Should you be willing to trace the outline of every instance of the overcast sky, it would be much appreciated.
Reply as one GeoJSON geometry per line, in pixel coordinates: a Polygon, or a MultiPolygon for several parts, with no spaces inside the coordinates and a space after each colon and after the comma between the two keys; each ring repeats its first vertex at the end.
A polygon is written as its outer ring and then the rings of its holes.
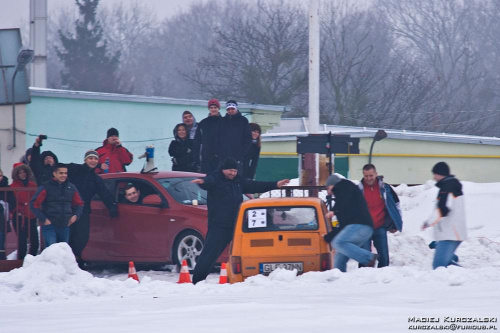
{"type": "MultiPolygon", "coordinates": [[[[16,28],[28,25],[29,17],[29,0],[0,0],[0,29],[9,28],[16,28]]],[[[170,16],[189,7],[190,4],[197,0],[142,0],[141,2],[152,7],[160,19],[170,16]]],[[[48,0],[48,14],[50,17],[51,13],[56,12],[62,7],[74,7],[76,8],[74,0],[48,0]]],[[[132,0],[101,0],[99,5],[111,6],[115,3],[120,2],[132,2],[132,0]]]]}

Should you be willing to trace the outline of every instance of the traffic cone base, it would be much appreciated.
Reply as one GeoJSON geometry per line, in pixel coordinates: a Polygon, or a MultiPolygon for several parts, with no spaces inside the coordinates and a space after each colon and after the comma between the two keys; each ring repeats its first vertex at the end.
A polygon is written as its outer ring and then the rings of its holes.
{"type": "Polygon", "coordinates": [[[183,260],[178,283],[192,283],[189,271],[186,260],[183,260]]]}
{"type": "Polygon", "coordinates": [[[140,281],[137,273],[133,262],[131,260],[129,263],[129,269],[128,278],[131,278],[135,280],[140,283],[140,281]]]}
{"type": "Polygon", "coordinates": [[[222,263],[221,266],[219,282],[219,284],[224,284],[228,283],[227,272],[226,263],[222,263]]]}

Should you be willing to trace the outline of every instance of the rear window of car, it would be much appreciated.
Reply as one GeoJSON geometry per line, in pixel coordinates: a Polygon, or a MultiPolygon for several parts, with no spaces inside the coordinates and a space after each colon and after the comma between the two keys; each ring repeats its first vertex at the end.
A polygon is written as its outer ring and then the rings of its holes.
{"type": "Polygon", "coordinates": [[[157,180],[177,202],[188,205],[192,205],[194,200],[198,201],[198,205],[207,205],[207,192],[203,189],[200,188],[197,184],[191,183],[191,181],[198,178],[192,177],[184,177],[182,178],[162,178],[157,180]]]}
{"type": "Polygon", "coordinates": [[[246,209],[242,228],[243,232],[256,232],[302,230],[318,230],[318,219],[315,207],[306,206],[302,207],[292,206],[280,206],[278,207],[259,207],[246,209]]]}

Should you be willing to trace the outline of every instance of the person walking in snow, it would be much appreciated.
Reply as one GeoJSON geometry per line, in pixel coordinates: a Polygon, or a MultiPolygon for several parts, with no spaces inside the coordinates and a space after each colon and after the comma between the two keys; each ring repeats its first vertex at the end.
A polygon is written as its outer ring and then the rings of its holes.
{"type": "Polygon", "coordinates": [[[439,190],[437,198],[437,205],[433,210],[430,218],[422,224],[422,231],[430,227],[434,227],[435,252],[433,262],[433,269],[440,267],[446,267],[453,264],[454,254],[459,245],[466,239],[466,227],[464,198],[461,183],[455,176],[450,174],[450,167],[444,162],[438,162],[432,169],[433,177],[439,190]]]}
{"type": "Polygon", "coordinates": [[[378,268],[389,266],[389,252],[387,236],[387,231],[393,233],[397,231],[402,231],[403,224],[401,211],[399,205],[399,199],[397,195],[390,185],[384,183],[382,176],[378,176],[376,168],[373,164],[366,164],[363,168],[363,177],[358,186],[364,197],[374,224],[374,231],[372,236],[368,242],[362,247],[370,251],[372,242],[377,250],[378,256],[378,268]]]}
{"type": "Polygon", "coordinates": [[[203,178],[193,180],[192,182],[199,185],[201,188],[207,190],[208,224],[208,230],[205,243],[201,253],[197,260],[193,276],[193,283],[197,283],[205,279],[221,254],[232,239],[233,235],[234,227],[240,205],[243,200],[243,193],[263,193],[283,186],[289,183],[288,179],[281,180],[277,182],[259,182],[244,178],[239,175],[237,170],[238,166],[236,160],[232,158],[226,158],[219,170],[210,174],[203,178]]]}
{"type": "Polygon", "coordinates": [[[128,151],[125,147],[123,147],[119,138],[119,134],[118,130],[114,128],[110,128],[107,132],[107,138],[103,142],[103,146],[96,149],[99,156],[99,161],[98,165],[95,169],[95,173],[117,173],[126,171],[126,167],[132,163],[133,159],[133,154],[128,151]]]}
{"type": "Polygon", "coordinates": [[[371,239],[373,232],[373,222],[365,200],[362,194],[357,186],[349,180],[341,178],[341,176],[334,174],[327,179],[326,186],[329,195],[334,195],[335,199],[335,204],[332,210],[325,215],[325,218],[331,219],[335,214],[339,222],[339,226],[324,236],[325,241],[331,244],[335,250],[334,263],[334,267],[345,273],[348,259],[353,259],[357,261],[365,267],[373,267],[378,256],[361,247],[371,239]]]}
{"type": "Polygon", "coordinates": [[[209,115],[199,123],[196,132],[193,145],[193,157],[195,161],[197,171],[207,174],[217,170],[218,166],[218,161],[216,153],[217,147],[216,148],[217,124],[221,118],[220,111],[220,102],[216,99],[212,99],[208,101],[209,115]]]}

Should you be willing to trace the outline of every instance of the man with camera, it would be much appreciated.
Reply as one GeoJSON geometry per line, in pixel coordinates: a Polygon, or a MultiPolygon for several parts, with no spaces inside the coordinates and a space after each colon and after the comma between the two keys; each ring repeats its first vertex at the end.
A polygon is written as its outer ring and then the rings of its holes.
{"type": "Polygon", "coordinates": [[[33,146],[32,151],[31,159],[29,165],[32,170],[37,182],[38,187],[39,186],[48,181],[53,177],[52,172],[52,167],[58,163],[58,159],[56,155],[51,151],[45,151],[41,154],[41,148],[43,140],[47,139],[46,135],[41,134],[37,138],[33,146]]]}

